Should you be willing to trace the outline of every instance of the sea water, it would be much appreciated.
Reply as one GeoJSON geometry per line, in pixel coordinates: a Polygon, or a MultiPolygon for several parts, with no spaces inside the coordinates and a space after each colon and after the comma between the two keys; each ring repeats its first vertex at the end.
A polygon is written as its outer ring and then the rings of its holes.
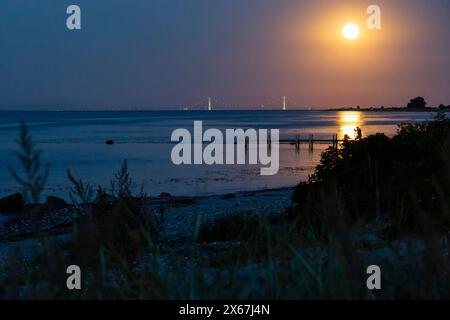
{"type": "Polygon", "coordinates": [[[153,196],[165,191],[177,196],[192,196],[218,194],[261,189],[293,186],[303,180],[307,179],[320,159],[321,152],[327,148],[328,144],[314,144],[314,152],[309,152],[306,144],[301,145],[300,151],[296,152],[294,146],[287,144],[280,145],[280,170],[276,176],[260,176],[258,165],[219,165],[175,166],[170,158],[173,145],[170,140],[172,131],[177,128],[192,127],[194,120],[202,120],[205,128],[225,129],[230,128],[280,129],[280,139],[294,139],[298,134],[302,140],[313,134],[315,139],[331,139],[335,133],[340,139],[346,134],[352,137],[356,126],[362,128],[363,135],[382,132],[388,135],[394,135],[399,123],[407,121],[424,121],[432,118],[434,114],[425,112],[395,112],[317,111],[253,111],[162,111],[84,112],[0,111],[0,153],[2,161],[0,169],[0,197],[21,190],[10,174],[9,166],[20,172],[20,166],[13,152],[18,149],[17,143],[20,121],[25,121],[38,149],[42,151],[42,161],[50,165],[50,172],[43,196],[54,195],[68,198],[69,182],[67,176],[68,168],[78,178],[108,188],[112,177],[126,158],[136,191],[142,186],[148,195],[153,196]],[[104,144],[109,139],[114,141],[113,145],[104,144]]]}

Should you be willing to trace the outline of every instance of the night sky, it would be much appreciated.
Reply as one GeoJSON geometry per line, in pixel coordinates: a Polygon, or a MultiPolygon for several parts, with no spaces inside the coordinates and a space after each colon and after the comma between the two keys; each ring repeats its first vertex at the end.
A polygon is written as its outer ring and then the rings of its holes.
{"type": "Polygon", "coordinates": [[[42,109],[132,109],[137,108],[160,109],[177,108],[195,103],[209,96],[224,102],[245,107],[256,106],[286,95],[292,105],[302,108],[318,108],[352,106],[403,106],[410,98],[420,95],[425,96],[430,105],[450,104],[450,0],[347,1],[237,0],[0,0],[0,110],[42,109]],[[382,31],[365,30],[366,9],[369,4],[378,4],[382,10],[382,31]],[[82,12],[82,31],[69,31],[66,27],[66,7],[71,4],[80,5],[82,12]],[[343,25],[351,20],[362,27],[360,38],[350,43],[339,34],[343,25]]]}

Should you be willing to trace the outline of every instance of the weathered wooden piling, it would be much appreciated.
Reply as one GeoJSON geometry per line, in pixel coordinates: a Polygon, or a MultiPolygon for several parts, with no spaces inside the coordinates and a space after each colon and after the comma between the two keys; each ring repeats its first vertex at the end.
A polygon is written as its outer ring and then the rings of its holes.
{"type": "Polygon", "coordinates": [[[312,134],[310,134],[309,137],[309,152],[313,152],[314,148],[314,138],[312,134]]]}
{"type": "Polygon", "coordinates": [[[338,135],[336,134],[334,134],[332,138],[332,148],[334,149],[338,149],[338,135]]]}
{"type": "Polygon", "coordinates": [[[338,149],[339,147],[339,143],[343,142],[345,140],[339,140],[338,138],[338,134],[333,134],[331,138],[332,139],[314,139],[314,135],[310,133],[307,139],[302,139],[301,140],[300,135],[295,135],[295,139],[280,140],[280,143],[288,143],[291,145],[295,146],[295,151],[300,150],[301,146],[301,143],[308,143],[308,147],[310,153],[314,151],[314,144],[315,142],[320,143],[330,143],[332,147],[333,148],[338,149]]]}

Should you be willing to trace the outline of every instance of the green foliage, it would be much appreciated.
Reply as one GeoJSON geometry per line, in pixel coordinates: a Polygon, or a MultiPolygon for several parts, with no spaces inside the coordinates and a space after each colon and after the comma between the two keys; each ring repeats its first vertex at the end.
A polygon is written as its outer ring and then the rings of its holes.
{"type": "Polygon", "coordinates": [[[111,182],[111,186],[112,194],[120,198],[126,198],[131,196],[131,191],[130,189],[132,184],[132,180],[129,173],[127,160],[125,159],[122,164],[121,168],[119,170],[116,174],[114,179],[111,182]]]}
{"type": "MultiPolygon", "coordinates": [[[[80,202],[84,204],[92,203],[94,192],[94,186],[89,183],[85,183],[80,179],[76,179],[71,172],[69,168],[67,172],[69,181],[71,184],[71,186],[69,194],[71,198],[73,203],[76,204],[80,202]]],[[[100,187],[99,191],[103,190],[100,187]]]]}
{"type": "Polygon", "coordinates": [[[264,218],[255,214],[241,212],[220,217],[210,222],[204,222],[200,229],[197,241],[202,244],[215,243],[220,243],[224,244],[224,248],[219,254],[212,256],[209,262],[212,266],[219,268],[225,268],[240,266],[250,263],[267,259],[267,252],[266,241],[272,230],[272,225],[264,218]]]}
{"type": "Polygon", "coordinates": [[[18,158],[19,162],[22,167],[23,175],[12,168],[10,168],[10,172],[16,181],[22,188],[22,194],[26,201],[30,203],[38,203],[40,199],[40,195],[47,181],[49,171],[49,167],[47,164],[42,171],[41,164],[41,152],[35,148],[35,144],[32,139],[24,122],[21,122],[20,137],[18,142],[19,150],[15,152],[16,157],[18,158]]]}
{"type": "Polygon", "coordinates": [[[261,238],[261,235],[267,230],[263,230],[266,226],[262,218],[254,214],[248,213],[236,213],[217,218],[216,220],[211,223],[205,223],[201,226],[198,237],[199,242],[229,241],[232,240],[241,240],[248,241],[257,238],[261,238]]]}
{"type": "Polygon", "coordinates": [[[153,212],[149,208],[149,201],[143,192],[139,197],[134,197],[130,189],[131,181],[126,159],[124,161],[111,183],[111,191],[112,195],[108,195],[105,189],[98,185],[97,196],[93,199],[94,189],[93,185],[76,178],[68,171],[69,179],[72,184],[72,192],[74,196],[81,200],[81,206],[76,207],[80,213],[80,218],[76,222],[75,240],[71,249],[72,254],[85,265],[91,265],[97,261],[98,252],[102,251],[110,259],[132,261],[141,252],[157,241],[161,226],[156,220],[153,212]]]}

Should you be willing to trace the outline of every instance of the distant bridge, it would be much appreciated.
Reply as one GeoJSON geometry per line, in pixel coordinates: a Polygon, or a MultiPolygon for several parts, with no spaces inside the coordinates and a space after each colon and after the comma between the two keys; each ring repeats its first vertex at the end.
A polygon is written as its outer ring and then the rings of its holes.
{"type": "Polygon", "coordinates": [[[189,105],[185,105],[180,107],[181,109],[186,111],[191,110],[205,110],[212,111],[215,109],[219,109],[223,110],[230,109],[237,109],[240,107],[244,107],[254,109],[260,109],[271,108],[275,109],[278,108],[284,111],[288,109],[288,103],[294,106],[295,101],[291,99],[284,95],[283,97],[272,99],[256,105],[243,105],[239,106],[238,104],[228,103],[219,98],[207,97],[195,103],[189,105]]]}

